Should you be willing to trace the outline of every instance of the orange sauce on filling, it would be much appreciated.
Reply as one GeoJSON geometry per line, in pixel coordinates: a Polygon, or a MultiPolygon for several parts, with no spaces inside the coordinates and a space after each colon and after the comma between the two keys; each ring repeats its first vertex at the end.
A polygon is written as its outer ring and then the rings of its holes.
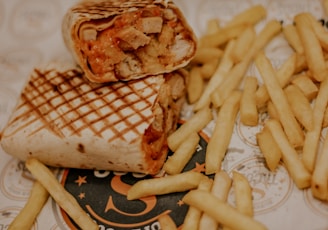
{"type": "Polygon", "coordinates": [[[86,40],[82,41],[82,50],[87,57],[90,67],[93,73],[101,75],[114,69],[114,65],[120,62],[124,57],[124,53],[119,47],[120,39],[114,35],[123,28],[131,26],[138,28],[138,21],[140,24],[140,18],[144,17],[157,16],[161,16],[162,10],[160,7],[155,7],[153,8],[149,8],[133,12],[126,13],[116,17],[114,22],[112,26],[102,31],[98,32],[96,40],[86,40]]]}

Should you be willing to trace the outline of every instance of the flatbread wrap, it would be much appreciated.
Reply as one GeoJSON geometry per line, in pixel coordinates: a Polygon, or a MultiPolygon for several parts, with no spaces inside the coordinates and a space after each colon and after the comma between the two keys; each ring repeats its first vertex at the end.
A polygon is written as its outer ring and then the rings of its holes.
{"type": "Polygon", "coordinates": [[[135,172],[149,174],[155,174],[159,172],[167,156],[168,151],[167,142],[167,137],[176,127],[181,107],[184,101],[186,73],[182,70],[155,76],[151,76],[133,81],[102,84],[92,83],[86,79],[80,68],[66,68],[56,64],[34,70],[23,89],[17,105],[2,133],[1,140],[1,145],[4,151],[24,161],[30,157],[35,157],[47,165],[59,167],[135,172]]]}
{"type": "Polygon", "coordinates": [[[126,81],[140,78],[150,75],[156,75],[173,71],[185,66],[194,57],[197,46],[196,37],[192,29],[187,22],[183,14],[173,2],[164,0],[85,0],[80,1],[69,9],[64,17],[62,25],[62,32],[65,43],[68,49],[85,73],[85,75],[90,81],[100,83],[117,81],[121,80],[126,81]]]}

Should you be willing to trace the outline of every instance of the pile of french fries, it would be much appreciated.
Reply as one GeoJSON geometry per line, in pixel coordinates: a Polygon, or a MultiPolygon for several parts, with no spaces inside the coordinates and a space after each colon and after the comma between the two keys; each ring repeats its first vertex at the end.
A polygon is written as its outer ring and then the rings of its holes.
{"type": "MultiPolygon", "coordinates": [[[[127,196],[128,201],[148,196],[186,191],[183,201],[189,208],[181,229],[197,229],[216,230],[220,224],[225,229],[267,229],[264,225],[253,218],[252,189],[247,179],[241,173],[233,172],[231,178],[221,167],[229,145],[238,113],[242,124],[246,126],[258,126],[261,113],[268,113],[262,129],[256,135],[257,143],[265,159],[269,170],[274,171],[282,161],[298,189],[311,189],[314,197],[328,202],[328,138],[324,138],[324,144],[320,146],[320,138],[328,124],[328,32],[310,13],[299,13],[294,18],[295,24],[283,25],[277,20],[267,21],[262,30],[256,33],[255,26],[266,18],[267,12],[261,5],[256,5],[236,15],[229,22],[222,26],[217,19],[209,20],[206,34],[199,39],[199,47],[195,57],[188,67],[189,73],[187,92],[187,98],[194,110],[194,115],[168,137],[168,146],[173,152],[164,165],[165,177],[141,180],[131,187],[127,196]],[[206,150],[205,161],[205,174],[191,171],[183,172],[185,166],[191,158],[199,142],[199,132],[215,118],[215,126],[206,150]],[[282,65],[275,69],[263,50],[278,34],[282,34],[294,52],[286,60],[282,65]],[[259,70],[260,78],[246,75],[252,63],[259,70]],[[235,207],[227,202],[227,195],[233,187],[236,203],[235,207]],[[206,175],[214,175],[212,180],[206,175]]],[[[82,229],[97,229],[98,227],[82,209],[70,194],[61,186],[48,168],[34,158],[26,162],[27,167],[37,180],[30,199],[35,199],[35,189],[41,190],[43,199],[39,202],[35,211],[29,213],[29,220],[34,219],[50,194],[82,229]]],[[[178,228],[169,215],[162,215],[159,220],[162,230],[178,228]]],[[[10,229],[15,229],[16,223],[23,223],[15,220],[10,229]]],[[[324,7],[328,8],[328,1],[324,1],[324,7]]]]}

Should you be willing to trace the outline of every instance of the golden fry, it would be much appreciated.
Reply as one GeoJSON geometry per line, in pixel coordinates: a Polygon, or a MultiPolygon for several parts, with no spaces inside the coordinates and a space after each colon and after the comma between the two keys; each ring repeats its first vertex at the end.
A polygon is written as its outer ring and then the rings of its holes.
{"type": "Polygon", "coordinates": [[[194,106],[194,110],[197,111],[205,107],[210,105],[211,101],[210,96],[215,89],[222,83],[227,76],[228,73],[231,69],[233,65],[233,61],[231,57],[231,54],[235,44],[235,40],[231,40],[227,45],[225,51],[224,49],[224,54],[218,66],[218,67],[206,86],[201,96],[194,106]]]}
{"type": "Polygon", "coordinates": [[[244,86],[240,103],[240,117],[242,124],[250,126],[256,126],[258,123],[258,112],[256,102],[255,93],[257,88],[257,84],[258,84],[257,78],[253,77],[246,77],[244,82],[244,86]]]}
{"type": "Polygon", "coordinates": [[[173,151],[177,151],[176,150],[181,143],[183,143],[186,138],[193,132],[198,132],[206,126],[212,119],[212,112],[210,108],[206,107],[197,112],[188,120],[183,124],[174,132],[168,137],[168,144],[169,148],[173,151]]]}
{"type": "Polygon", "coordinates": [[[290,143],[286,135],[279,122],[275,120],[269,120],[265,123],[265,127],[269,129],[271,133],[273,138],[278,145],[281,151],[282,155],[282,159],[291,177],[296,185],[300,189],[304,189],[310,187],[311,181],[311,176],[310,172],[306,169],[304,165],[300,159],[296,151],[290,143]]]}
{"type": "Polygon", "coordinates": [[[271,100],[267,102],[267,111],[270,117],[270,118],[275,119],[279,121],[280,121],[279,115],[274,105],[271,100]]]}
{"type": "Polygon", "coordinates": [[[15,218],[8,228],[8,230],[12,230],[31,229],[33,224],[49,197],[49,194],[47,190],[37,181],[35,181],[32,188],[30,195],[24,207],[23,208],[15,218]]]}
{"type": "Polygon", "coordinates": [[[207,146],[205,158],[205,162],[206,174],[212,174],[217,172],[221,170],[221,163],[225,155],[230,142],[237,114],[239,110],[240,101],[241,95],[241,91],[233,91],[231,95],[225,102],[222,106],[218,113],[218,115],[214,129],[211,137],[209,141],[207,146]]]}
{"type": "Polygon", "coordinates": [[[192,104],[196,102],[200,97],[203,91],[204,85],[204,81],[201,75],[200,68],[198,67],[193,67],[190,72],[189,78],[187,84],[187,94],[189,103],[192,104]]]}
{"type": "Polygon", "coordinates": [[[260,132],[256,134],[257,142],[262,153],[265,159],[267,165],[270,170],[271,171],[275,171],[278,166],[282,156],[281,151],[279,147],[273,138],[270,131],[265,127],[260,131],[260,132]]]}
{"type": "Polygon", "coordinates": [[[206,30],[206,34],[212,34],[217,32],[221,29],[220,26],[219,20],[217,18],[213,18],[207,21],[206,30]]]}
{"type": "Polygon", "coordinates": [[[161,227],[161,230],[177,230],[177,227],[175,223],[171,217],[167,214],[165,215],[161,215],[158,219],[158,221],[161,227]]]}
{"type": "MultiPolygon", "coordinates": [[[[225,202],[227,199],[232,183],[232,181],[228,174],[225,171],[221,171],[215,174],[213,184],[211,190],[211,194],[212,194],[219,199],[225,202]]],[[[204,213],[201,217],[199,225],[199,229],[213,230],[217,230],[219,226],[219,225],[218,221],[213,218],[206,213],[204,213]]]]}
{"type": "MultiPolygon", "coordinates": [[[[188,209],[186,216],[184,220],[182,230],[197,230],[200,228],[198,228],[202,214],[202,212],[201,210],[191,206],[188,209]]],[[[197,189],[203,191],[210,191],[213,183],[213,180],[208,178],[209,177],[204,177],[203,181],[202,179],[197,189]]]]}
{"type": "Polygon", "coordinates": [[[308,100],[312,100],[313,99],[317,96],[318,92],[318,88],[316,84],[310,79],[310,77],[304,74],[299,74],[301,75],[298,75],[293,79],[291,83],[299,88],[308,99],[308,100]]]}
{"type": "Polygon", "coordinates": [[[211,78],[215,72],[218,66],[219,61],[214,59],[215,60],[212,60],[208,62],[203,64],[200,68],[201,75],[203,79],[207,80],[211,78]]]}
{"type": "Polygon", "coordinates": [[[302,159],[304,164],[309,171],[313,172],[318,149],[319,141],[322,128],[322,124],[324,116],[325,111],[328,103],[328,79],[327,79],[320,84],[319,91],[316,99],[315,102],[313,110],[313,129],[306,132],[304,144],[303,149],[303,155],[302,159]]]}
{"type": "Polygon", "coordinates": [[[148,179],[141,180],[134,184],[129,190],[127,196],[127,200],[133,200],[153,195],[159,195],[171,193],[176,192],[188,191],[188,190],[197,188],[200,182],[205,176],[197,172],[190,171],[179,174],[166,176],[164,177],[148,179]]]}
{"type": "Polygon", "coordinates": [[[79,226],[83,229],[88,229],[92,230],[93,229],[97,230],[98,226],[90,217],[81,207],[74,197],[68,192],[65,189],[58,181],[51,171],[43,164],[35,158],[31,158],[26,161],[26,167],[32,174],[49,193],[52,197],[57,203],[75,222],[79,226]]]}
{"type": "Polygon", "coordinates": [[[173,155],[168,158],[163,167],[163,168],[167,174],[174,175],[172,174],[177,174],[183,171],[183,169],[187,163],[188,163],[195,151],[198,145],[200,139],[199,135],[195,132],[193,132],[193,133],[189,135],[173,154],[173,155]]]}
{"type": "Polygon", "coordinates": [[[256,34],[255,29],[251,26],[250,26],[246,28],[241,35],[237,38],[235,47],[232,53],[232,57],[235,63],[237,63],[241,61],[248,51],[249,48],[253,42],[256,36],[256,34]]]}
{"type": "Polygon", "coordinates": [[[236,206],[237,210],[246,215],[252,217],[254,216],[253,204],[252,195],[252,189],[247,178],[243,175],[237,171],[233,171],[233,185],[236,202],[236,206]]]}
{"type": "MultiPolygon", "coordinates": [[[[296,65],[296,60],[297,56],[295,55],[291,55],[276,72],[276,77],[278,82],[282,89],[283,88],[288,84],[288,83],[290,79],[295,71],[296,65]]],[[[257,89],[256,94],[256,102],[258,107],[260,107],[264,106],[266,102],[270,99],[270,96],[265,86],[265,84],[263,84],[257,89]]]]}
{"type": "Polygon", "coordinates": [[[235,25],[244,24],[254,25],[261,20],[266,17],[267,13],[266,9],[261,5],[254,5],[248,9],[241,12],[233,17],[227,24],[227,26],[231,26],[235,25]]]}
{"type": "Polygon", "coordinates": [[[223,52],[221,49],[212,47],[208,48],[209,47],[201,47],[199,48],[198,48],[194,57],[191,62],[193,64],[203,64],[209,62],[213,60],[218,60],[223,56],[223,52]]]}
{"type": "Polygon", "coordinates": [[[296,15],[294,19],[298,33],[299,33],[304,49],[305,56],[308,64],[309,69],[312,73],[315,79],[320,82],[324,80],[328,74],[328,70],[326,66],[323,54],[323,51],[319,41],[312,28],[311,23],[311,16],[307,13],[301,13],[296,15]]]}
{"type": "Polygon", "coordinates": [[[259,53],[255,61],[256,67],[258,68],[267,90],[274,105],[275,105],[279,118],[280,122],[281,122],[289,140],[294,147],[298,147],[303,145],[304,137],[303,131],[297,121],[288,103],[288,101],[276,77],[276,75],[270,62],[267,57],[263,53],[259,53]]]}
{"type": "Polygon", "coordinates": [[[260,230],[267,229],[263,224],[250,217],[246,215],[241,213],[235,209],[225,202],[217,198],[212,194],[208,192],[198,190],[194,190],[189,192],[184,196],[183,201],[187,204],[194,207],[198,208],[212,217],[217,221],[228,227],[233,229],[246,230],[252,229],[253,230],[260,230]]]}
{"type": "Polygon", "coordinates": [[[294,25],[290,24],[291,25],[285,25],[287,26],[283,27],[283,32],[286,39],[290,45],[298,54],[302,54],[304,53],[304,49],[301,41],[296,28],[294,25]]]}

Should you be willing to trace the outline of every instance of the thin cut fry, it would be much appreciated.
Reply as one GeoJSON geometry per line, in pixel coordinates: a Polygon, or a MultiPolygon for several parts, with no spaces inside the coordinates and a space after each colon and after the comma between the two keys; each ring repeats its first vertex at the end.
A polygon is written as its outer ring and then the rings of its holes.
{"type": "Polygon", "coordinates": [[[65,189],[58,181],[51,171],[43,164],[38,160],[34,158],[29,158],[26,162],[26,167],[32,174],[42,185],[49,193],[52,197],[57,203],[75,222],[79,226],[83,229],[88,229],[92,230],[93,229],[97,230],[98,226],[90,217],[81,207],[73,196],[68,192],[65,189]]]}
{"type": "Polygon", "coordinates": [[[239,212],[235,209],[225,202],[220,200],[210,193],[205,191],[194,190],[189,192],[184,196],[183,201],[187,204],[195,207],[203,211],[212,217],[217,221],[224,225],[233,229],[246,230],[252,229],[253,230],[260,230],[267,229],[263,224],[248,216],[239,212]]]}
{"type": "Polygon", "coordinates": [[[290,84],[284,90],[285,93],[290,106],[297,120],[304,126],[306,130],[312,130],[313,124],[313,111],[311,105],[309,101],[299,88],[294,85],[290,84]]]}
{"type": "Polygon", "coordinates": [[[326,66],[323,54],[323,51],[319,41],[315,34],[311,25],[311,20],[308,13],[301,13],[296,15],[294,19],[298,33],[299,33],[304,49],[305,56],[308,64],[309,69],[312,73],[315,79],[320,82],[324,80],[328,74],[328,70],[326,66]]]}
{"type": "MultiPolygon", "coordinates": [[[[277,80],[282,89],[283,88],[288,84],[288,83],[293,74],[294,74],[296,66],[296,60],[297,56],[295,55],[291,55],[282,65],[277,71],[276,74],[277,80]]],[[[256,94],[256,101],[257,105],[259,108],[264,106],[270,98],[270,96],[265,86],[265,84],[263,84],[257,89],[256,94]]]]}
{"type": "Polygon", "coordinates": [[[265,159],[267,165],[270,170],[271,171],[275,171],[279,164],[282,155],[279,147],[273,138],[270,131],[265,127],[260,132],[256,134],[257,142],[262,153],[265,159]]]}
{"type": "Polygon", "coordinates": [[[283,27],[283,32],[285,36],[285,37],[289,44],[297,53],[302,54],[304,53],[304,49],[301,41],[296,28],[294,25],[290,24],[283,27]]]}
{"type": "Polygon", "coordinates": [[[279,114],[278,114],[276,109],[274,105],[271,100],[267,102],[267,111],[269,115],[269,117],[278,121],[280,121],[279,114]]]}
{"type": "Polygon", "coordinates": [[[180,173],[191,158],[194,153],[196,148],[198,145],[200,139],[199,135],[195,132],[193,132],[193,133],[189,135],[187,139],[183,142],[173,154],[174,155],[170,156],[164,164],[163,169],[164,169],[166,173],[171,175],[180,173]]]}
{"type": "Polygon", "coordinates": [[[168,144],[169,148],[173,151],[177,151],[176,150],[181,143],[183,143],[186,138],[193,132],[198,132],[203,128],[211,121],[213,116],[212,115],[211,109],[207,107],[206,107],[197,112],[188,120],[183,124],[174,132],[168,137],[168,144]]]}
{"type": "Polygon", "coordinates": [[[232,53],[232,57],[235,63],[237,63],[241,61],[248,51],[249,48],[254,40],[256,36],[256,33],[254,27],[250,26],[246,28],[241,35],[237,38],[235,47],[232,53]]]}
{"type": "Polygon", "coordinates": [[[261,20],[266,17],[267,13],[266,9],[261,5],[255,5],[255,6],[248,8],[250,9],[245,10],[240,13],[236,15],[228,22],[226,26],[231,26],[235,25],[244,24],[254,25],[261,20]]]}
{"type": "MultiPolygon", "coordinates": [[[[232,181],[228,174],[224,171],[221,171],[215,174],[213,184],[211,190],[211,194],[212,194],[219,199],[225,202],[227,199],[232,183],[232,181]]],[[[217,230],[219,225],[218,221],[213,218],[206,213],[203,213],[200,220],[199,227],[200,230],[217,230]]]]}
{"type": "Polygon", "coordinates": [[[203,64],[200,68],[200,70],[202,78],[206,80],[211,78],[215,72],[218,66],[219,60],[214,59],[208,62],[203,64]]]}
{"type": "Polygon", "coordinates": [[[318,92],[318,88],[316,84],[310,79],[310,77],[304,74],[300,74],[300,75],[295,76],[291,83],[299,88],[308,99],[308,100],[312,100],[313,99],[317,96],[318,92]]]}
{"type": "Polygon", "coordinates": [[[279,116],[279,119],[286,133],[289,140],[294,147],[298,147],[303,145],[304,137],[303,131],[297,121],[289,105],[286,97],[276,78],[276,75],[270,62],[267,57],[263,53],[259,53],[256,59],[255,58],[255,63],[259,71],[272,101],[276,108],[277,112],[279,116]]]}
{"type": "Polygon", "coordinates": [[[257,87],[257,82],[258,84],[257,78],[253,77],[246,77],[244,81],[244,89],[242,93],[242,95],[240,103],[240,117],[242,124],[250,126],[256,126],[258,123],[258,112],[256,102],[255,94],[257,87]]]}
{"type": "Polygon", "coordinates": [[[23,208],[15,218],[8,228],[8,230],[12,230],[31,229],[33,224],[37,217],[39,213],[42,209],[49,197],[49,194],[47,190],[37,181],[35,181],[31,190],[30,195],[24,207],[23,208]]]}
{"type": "Polygon", "coordinates": [[[207,21],[206,31],[206,34],[212,34],[219,31],[220,29],[220,24],[218,19],[217,18],[213,18],[207,21]]]}
{"type": "Polygon", "coordinates": [[[313,110],[313,129],[306,132],[304,144],[303,149],[303,155],[302,159],[305,166],[310,172],[313,172],[318,149],[319,141],[322,128],[322,124],[324,116],[325,111],[328,103],[328,79],[327,79],[320,84],[320,86],[317,98],[316,98],[313,110]]]}
{"type": "Polygon", "coordinates": [[[191,189],[197,188],[200,182],[204,177],[204,175],[200,173],[192,171],[188,171],[180,174],[167,176],[158,178],[147,179],[141,180],[134,184],[129,190],[127,196],[127,200],[133,200],[153,195],[159,195],[177,192],[187,191],[191,189]]]}
{"type": "Polygon", "coordinates": [[[266,25],[261,31],[255,39],[249,51],[243,59],[244,60],[235,65],[229,73],[229,77],[216,89],[216,91],[211,94],[211,99],[213,103],[214,107],[220,107],[225,99],[228,97],[232,90],[236,89],[239,85],[243,77],[247,70],[250,63],[260,50],[264,48],[267,43],[277,34],[281,31],[281,24],[275,20],[270,20],[266,25]]]}
{"type": "Polygon", "coordinates": [[[161,215],[158,219],[158,221],[161,227],[161,230],[176,230],[177,228],[176,224],[175,223],[171,217],[167,214],[165,215],[161,215]]]}
{"type": "Polygon", "coordinates": [[[251,217],[255,216],[254,215],[253,205],[252,194],[252,189],[247,178],[243,175],[237,171],[233,171],[233,185],[236,202],[236,207],[238,211],[251,217]]]}
{"type": "Polygon", "coordinates": [[[225,102],[222,106],[218,113],[218,115],[214,129],[213,133],[209,141],[207,146],[205,158],[205,162],[206,174],[210,174],[215,173],[221,170],[221,163],[224,157],[230,142],[236,117],[239,110],[239,107],[241,95],[241,91],[233,91],[231,95],[225,102]]]}
{"type": "Polygon", "coordinates": [[[209,47],[200,47],[199,50],[198,48],[194,57],[191,62],[193,64],[203,64],[212,61],[214,58],[214,60],[218,60],[223,55],[223,51],[221,49],[212,47],[208,48],[209,47]]]}
{"type": "MultiPolygon", "coordinates": [[[[183,226],[181,230],[197,230],[200,228],[198,228],[202,214],[202,211],[194,207],[190,206],[185,217],[183,224],[183,226]]],[[[204,177],[203,181],[202,179],[197,189],[203,191],[210,191],[213,183],[213,180],[208,178],[209,177],[204,177]]]]}
{"type": "Polygon", "coordinates": [[[187,86],[187,90],[188,100],[190,104],[192,104],[196,102],[202,94],[204,86],[204,81],[201,75],[200,68],[198,67],[193,67],[190,72],[189,80],[188,81],[187,86]]]}
{"type": "Polygon", "coordinates": [[[314,169],[312,177],[311,187],[313,196],[321,200],[324,200],[328,201],[328,163],[327,165],[328,159],[328,139],[327,135],[326,135],[322,150],[320,151],[321,153],[314,169]]]}
{"type": "Polygon", "coordinates": [[[210,105],[211,101],[210,96],[215,89],[222,83],[227,76],[228,73],[231,69],[233,65],[233,61],[231,57],[231,54],[233,50],[235,44],[235,40],[231,40],[227,45],[222,58],[217,69],[214,74],[209,81],[202,94],[198,101],[196,102],[194,106],[194,110],[197,111],[205,107],[210,105]]]}
{"type": "Polygon", "coordinates": [[[268,120],[265,125],[270,131],[275,141],[278,145],[281,151],[282,155],[282,159],[291,177],[299,189],[304,189],[310,187],[311,181],[311,176],[310,172],[306,169],[304,165],[300,159],[296,150],[292,147],[287,138],[279,122],[275,120],[268,120]]]}

